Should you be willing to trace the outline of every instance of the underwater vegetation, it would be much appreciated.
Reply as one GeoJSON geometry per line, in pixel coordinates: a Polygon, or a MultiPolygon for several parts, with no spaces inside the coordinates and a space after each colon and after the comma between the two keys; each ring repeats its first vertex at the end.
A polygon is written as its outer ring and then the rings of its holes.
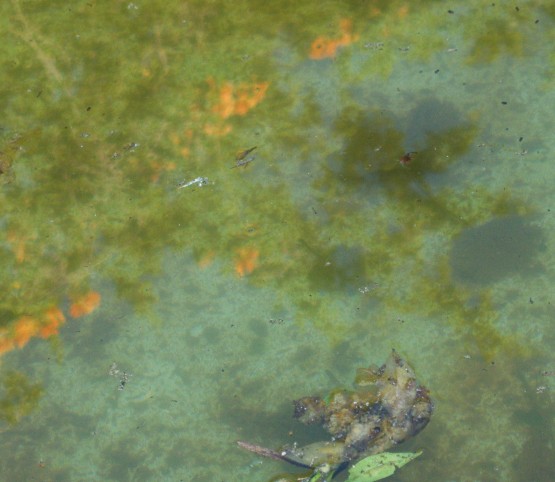
{"type": "Polygon", "coordinates": [[[305,397],[294,401],[294,417],[304,424],[310,425],[315,424],[322,425],[331,437],[328,441],[316,442],[306,446],[289,445],[275,451],[244,442],[237,442],[240,447],[262,456],[284,461],[294,465],[310,469],[317,473],[324,466],[331,479],[340,471],[366,457],[384,452],[393,447],[418,434],[430,421],[434,406],[427,389],[418,383],[411,367],[393,350],[388,360],[380,367],[372,367],[358,370],[356,380],[357,390],[336,389],[325,397],[313,396],[305,397]]]}
{"type": "Polygon", "coordinates": [[[231,443],[236,437],[277,446],[288,441],[287,454],[312,473],[323,458],[337,468],[378,451],[423,445],[426,453],[402,479],[458,480],[461,473],[470,480],[503,480],[546,480],[551,453],[549,376],[553,335],[533,317],[552,319],[549,285],[541,275],[549,266],[549,221],[533,190],[549,160],[524,153],[549,145],[537,128],[544,115],[530,107],[552,94],[549,72],[553,73],[554,7],[543,1],[505,3],[380,0],[333,2],[234,2],[232,8],[218,1],[82,2],[8,0],[0,4],[0,27],[4,33],[0,90],[4,114],[0,123],[0,352],[1,358],[0,413],[7,459],[1,469],[18,471],[30,450],[42,458],[40,441],[31,447],[29,434],[53,429],[62,442],[48,449],[53,469],[48,476],[28,472],[27,479],[63,479],[88,479],[71,471],[96,464],[104,468],[104,480],[173,479],[218,480],[229,470],[229,480],[256,480],[255,471],[272,471],[272,466],[243,467],[245,456],[231,443]],[[135,377],[116,368],[108,382],[109,396],[89,399],[99,410],[82,418],[82,387],[102,385],[103,368],[79,363],[91,359],[99,362],[112,349],[158,364],[166,400],[151,398],[149,368],[118,359],[135,377]],[[412,348],[411,359],[428,370],[423,379],[432,390],[436,408],[411,369],[393,356],[384,367],[360,372],[362,385],[326,394],[339,374],[390,345],[412,348]],[[74,343],[71,363],[53,365],[63,340],[74,343]],[[63,447],[87,439],[92,445],[74,453],[85,458],[70,463],[63,447]],[[240,305],[248,296],[257,314],[227,310],[229,296],[240,305]],[[111,413],[104,426],[118,435],[103,441],[93,419],[111,413]],[[201,322],[177,312],[181,301],[203,315],[201,322]],[[294,420],[278,400],[297,400],[298,419],[294,420]],[[136,331],[117,311],[132,312],[131,320],[152,322],[136,331]],[[159,477],[161,471],[186,466],[185,477],[159,477]],[[198,394],[172,394],[200,380],[198,394]],[[20,361],[32,375],[9,369],[20,361]],[[258,294],[271,292],[269,304],[259,303],[258,294]],[[526,293],[531,277],[542,280],[526,293]],[[497,467],[508,459],[516,467],[497,467]],[[222,348],[213,361],[209,351],[222,348]],[[392,386],[384,376],[403,382],[392,386]]]}
{"type": "Polygon", "coordinates": [[[43,390],[39,383],[32,383],[25,374],[19,372],[11,371],[3,374],[0,387],[0,421],[10,424],[16,424],[23,417],[36,408],[40,400],[43,390]]]}
{"type": "Polygon", "coordinates": [[[141,6],[86,4],[65,11],[58,21],[73,29],[48,28],[51,11],[46,2],[25,3],[13,0],[2,5],[2,22],[9,35],[2,84],[17,86],[0,93],[8,108],[0,130],[0,225],[3,234],[0,251],[4,271],[0,283],[0,352],[23,347],[31,338],[55,336],[68,316],[75,318],[93,312],[103,297],[93,278],[112,282],[121,298],[154,318],[152,280],[161,274],[161,264],[167,249],[189,251],[201,268],[217,262],[224,272],[257,285],[278,287],[285,305],[293,301],[296,320],[325,332],[334,343],[354,327],[328,303],[332,292],[365,293],[363,307],[380,306],[376,322],[385,320],[388,311],[421,313],[450,312],[449,322],[470,336],[486,356],[515,343],[495,331],[495,315],[486,286],[477,289],[461,283],[460,244],[467,231],[496,220],[524,218],[535,209],[505,190],[453,183],[449,172],[474,152],[488,113],[468,110],[425,89],[401,105],[386,85],[395,67],[428,60],[446,48],[443,32],[454,28],[467,68],[507,56],[527,56],[534,34],[533,9],[468,6],[448,12],[440,2],[373,1],[368,4],[327,5],[324,12],[309,6],[288,17],[283,3],[276,23],[276,5],[264,5],[254,16],[242,1],[224,23],[214,3],[163,4],[156,2],[141,6]],[[236,157],[257,145],[243,165],[236,157]],[[430,255],[431,244],[441,247],[442,256],[430,255]],[[93,27],[101,22],[102,35],[93,27]]]}

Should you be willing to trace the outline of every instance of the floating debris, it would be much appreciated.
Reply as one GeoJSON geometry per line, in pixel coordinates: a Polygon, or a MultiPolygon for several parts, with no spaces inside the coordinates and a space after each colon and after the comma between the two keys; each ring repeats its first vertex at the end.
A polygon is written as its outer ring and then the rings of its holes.
{"type": "Polygon", "coordinates": [[[123,146],[123,150],[128,151],[133,150],[140,146],[141,145],[135,142],[131,142],[123,146]]]}
{"type": "Polygon", "coordinates": [[[358,288],[358,290],[361,294],[365,294],[370,292],[374,290],[380,286],[376,283],[372,283],[372,284],[364,286],[358,288]]]}
{"type": "Polygon", "coordinates": [[[364,44],[364,48],[370,49],[373,50],[383,50],[384,46],[384,43],[382,42],[368,42],[364,44]]]}
{"type": "Polygon", "coordinates": [[[379,367],[358,369],[355,382],[358,390],[336,389],[325,397],[311,396],[294,401],[294,417],[304,424],[321,424],[331,436],[331,440],[318,442],[302,447],[293,444],[276,451],[244,442],[238,442],[240,447],[262,456],[281,460],[299,466],[309,467],[316,474],[321,466],[329,466],[331,475],[370,455],[382,453],[391,448],[418,434],[430,421],[434,406],[427,389],[418,383],[411,367],[393,350],[386,363],[379,367]]]}
{"type": "Polygon", "coordinates": [[[181,189],[194,185],[198,185],[198,187],[201,187],[207,184],[209,180],[205,177],[198,177],[190,181],[182,181],[177,185],[177,189],[181,189]]]}
{"type": "Polygon", "coordinates": [[[128,382],[132,374],[129,373],[123,370],[120,370],[115,362],[113,362],[110,367],[109,371],[109,375],[114,377],[119,378],[118,390],[123,390],[128,382]]]}
{"type": "Polygon", "coordinates": [[[408,152],[404,154],[404,155],[400,157],[399,161],[401,165],[406,165],[410,164],[417,152],[413,151],[412,152],[408,152]]]}

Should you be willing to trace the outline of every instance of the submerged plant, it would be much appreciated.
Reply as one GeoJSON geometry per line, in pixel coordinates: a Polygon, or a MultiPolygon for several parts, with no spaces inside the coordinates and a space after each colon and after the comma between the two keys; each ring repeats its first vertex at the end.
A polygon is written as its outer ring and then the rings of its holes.
{"type": "MultiPolygon", "coordinates": [[[[362,460],[350,470],[352,482],[367,482],[391,475],[397,467],[401,466],[400,459],[386,460],[396,454],[373,460],[372,455],[380,454],[416,435],[429,423],[434,407],[428,390],[417,382],[414,372],[394,350],[383,366],[357,370],[356,390],[335,389],[327,397],[309,396],[295,401],[294,416],[304,424],[321,424],[331,436],[331,440],[316,442],[303,447],[287,446],[278,451],[239,441],[239,447],[265,457],[281,460],[300,467],[310,469],[311,473],[306,480],[324,482],[352,464],[362,460]]],[[[416,455],[407,458],[407,462],[416,455]]]]}
{"type": "MultiPolygon", "coordinates": [[[[373,482],[381,480],[394,474],[396,470],[419,456],[423,452],[411,453],[397,453],[385,452],[380,454],[372,455],[363,459],[354,465],[349,471],[349,476],[346,482],[373,482]]],[[[324,469],[315,471],[314,474],[304,481],[308,482],[325,482],[326,476],[329,472],[324,469]]]]}

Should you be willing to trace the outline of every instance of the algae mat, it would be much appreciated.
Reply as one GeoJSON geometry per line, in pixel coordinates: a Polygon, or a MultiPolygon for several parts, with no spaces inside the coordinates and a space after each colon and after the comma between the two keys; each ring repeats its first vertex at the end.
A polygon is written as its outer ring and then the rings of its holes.
{"type": "Polygon", "coordinates": [[[291,401],[309,393],[324,393],[350,382],[354,368],[380,363],[393,348],[406,357],[438,406],[426,431],[402,445],[402,452],[424,452],[402,471],[403,480],[552,480],[555,472],[549,450],[553,440],[552,394],[555,363],[552,356],[554,259],[553,126],[554,6],[546,1],[507,3],[414,1],[328,2],[101,2],[11,1],[2,2],[0,20],[4,37],[0,89],[4,115],[0,123],[0,353],[0,472],[5,480],[105,481],[212,480],[267,480],[286,468],[274,461],[260,461],[234,446],[237,438],[277,448],[285,441],[307,444],[323,437],[294,422],[291,401]]]}

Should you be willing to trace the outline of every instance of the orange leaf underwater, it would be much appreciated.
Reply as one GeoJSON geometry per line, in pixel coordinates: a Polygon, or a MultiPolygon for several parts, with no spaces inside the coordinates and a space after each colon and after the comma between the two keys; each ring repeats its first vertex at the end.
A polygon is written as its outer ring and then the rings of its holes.
{"type": "Polygon", "coordinates": [[[223,120],[233,115],[243,116],[263,100],[270,82],[264,82],[252,84],[241,84],[236,86],[229,82],[225,82],[220,89],[219,94],[219,102],[212,108],[213,112],[218,114],[223,120]]]}
{"type": "Polygon", "coordinates": [[[235,264],[235,269],[237,274],[241,277],[245,275],[253,272],[256,266],[259,255],[259,250],[254,248],[241,248],[237,250],[237,256],[235,264]]]}
{"type": "MultiPolygon", "coordinates": [[[[48,338],[59,333],[60,326],[64,324],[66,319],[63,313],[58,307],[52,306],[44,311],[43,314],[37,317],[26,315],[19,317],[11,326],[0,329],[0,355],[10,351],[16,348],[22,348],[34,337],[48,338]]],[[[70,313],[73,319],[90,313],[99,306],[101,299],[101,295],[97,292],[91,291],[74,302],[70,307],[70,313]]]]}
{"type": "Polygon", "coordinates": [[[359,36],[352,34],[352,21],[349,19],[342,19],[340,22],[340,30],[342,34],[341,37],[332,39],[322,36],[316,38],[311,45],[309,56],[311,59],[318,60],[335,57],[337,52],[338,48],[346,46],[358,40],[359,36]]]}
{"type": "Polygon", "coordinates": [[[73,303],[70,307],[70,315],[74,318],[80,317],[88,314],[95,310],[99,306],[101,299],[101,295],[95,291],[91,291],[80,298],[73,303]]]}

